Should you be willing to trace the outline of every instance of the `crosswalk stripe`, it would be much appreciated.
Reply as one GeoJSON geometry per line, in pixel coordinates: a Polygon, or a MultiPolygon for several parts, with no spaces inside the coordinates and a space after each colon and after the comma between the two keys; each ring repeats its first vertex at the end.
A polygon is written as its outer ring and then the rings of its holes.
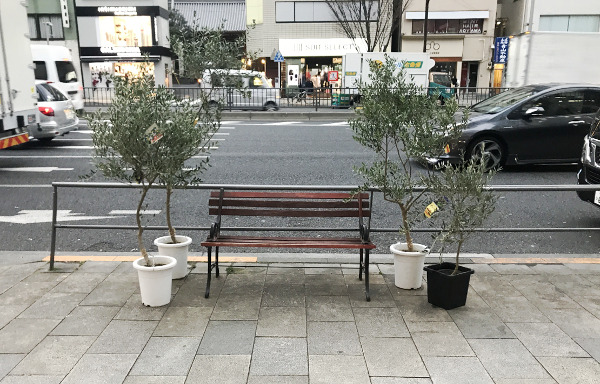
{"type": "Polygon", "coordinates": [[[286,121],[284,122],[266,123],[260,125],[268,125],[273,126],[288,125],[299,124],[302,122],[290,122],[286,121]]]}

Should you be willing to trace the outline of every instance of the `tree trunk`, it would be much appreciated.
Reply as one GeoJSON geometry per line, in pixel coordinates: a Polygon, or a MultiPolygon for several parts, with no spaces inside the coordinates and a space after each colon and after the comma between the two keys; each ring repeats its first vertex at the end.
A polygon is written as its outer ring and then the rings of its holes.
{"type": "Polygon", "coordinates": [[[170,202],[172,191],[172,187],[169,185],[167,185],[166,192],[166,218],[169,234],[171,236],[171,240],[173,244],[177,243],[175,235],[176,235],[175,230],[172,225],[171,222],[170,202]]]}
{"type": "Polygon", "coordinates": [[[414,249],[412,237],[410,231],[408,220],[408,211],[406,207],[402,206],[401,205],[402,221],[402,230],[403,230],[407,245],[407,251],[412,252],[414,251],[414,249]]]}
{"type": "Polygon", "coordinates": [[[462,235],[461,234],[458,244],[455,262],[455,268],[452,274],[453,275],[457,274],[459,271],[458,266],[459,268],[459,256],[464,239],[462,235]]]}
{"type": "Polygon", "coordinates": [[[144,230],[141,221],[141,210],[147,193],[150,188],[150,184],[144,185],[142,191],[142,195],[138,204],[136,212],[136,221],[138,228],[138,232],[137,237],[139,250],[144,258],[146,266],[151,266],[148,254],[144,246],[143,241],[142,235],[144,230]]]}

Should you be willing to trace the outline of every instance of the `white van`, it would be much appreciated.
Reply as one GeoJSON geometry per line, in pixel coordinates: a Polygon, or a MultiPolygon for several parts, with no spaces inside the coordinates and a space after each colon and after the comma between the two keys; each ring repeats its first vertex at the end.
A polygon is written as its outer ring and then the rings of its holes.
{"type": "Polygon", "coordinates": [[[47,45],[31,45],[31,50],[35,67],[35,79],[47,81],[70,97],[76,110],[83,110],[84,105],[83,88],[78,78],[69,49],[63,46],[47,45]]]}
{"type": "Polygon", "coordinates": [[[210,98],[209,102],[214,105],[218,104],[225,109],[261,109],[269,111],[274,111],[279,109],[279,90],[272,87],[261,72],[246,70],[215,70],[205,72],[202,79],[201,86],[209,92],[210,98]]]}

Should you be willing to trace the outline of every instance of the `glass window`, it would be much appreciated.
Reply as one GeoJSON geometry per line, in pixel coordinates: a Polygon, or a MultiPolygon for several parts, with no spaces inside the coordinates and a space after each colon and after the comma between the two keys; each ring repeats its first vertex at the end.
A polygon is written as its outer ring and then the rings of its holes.
{"type": "Polygon", "coordinates": [[[35,69],[34,68],[35,78],[37,80],[47,80],[48,78],[46,64],[44,61],[34,61],[35,69]]]}
{"type": "Polygon", "coordinates": [[[152,18],[149,16],[99,16],[99,26],[100,46],[105,47],[109,46],[116,47],[145,47],[153,45],[152,30],[152,18]]]}
{"type": "Polygon", "coordinates": [[[276,2],[276,22],[294,22],[294,2],[276,2]]]}
{"type": "Polygon", "coordinates": [[[569,16],[568,32],[600,32],[600,16],[594,15],[580,15],[574,16],[569,16]]]}
{"type": "Polygon", "coordinates": [[[313,21],[314,7],[312,2],[295,2],[295,21],[298,22],[304,21],[305,22],[309,21],[313,21]]]}
{"type": "Polygon", "coordinates": [[[50,39],[64,39],[62,23],[62,15],[39,15],[39,25],[40,35],[41,39],[46,39],[47,37],[50,39]]]}
{"type": "Polygon", "coordinates": [[[326,2],[313,2],[314,8],[314,21],[327,22],[336,22],[337,20],[334,14],[326,2]]]}
{"type": "Polygon", "coordinates": [[[59,81],[64,83],[73,82],[77,82],[77,75],[73,63],[69,61],[55,61],[59,81]]]}
{"type": "Polygon", "coordinates": [[[584,98],[583,102],[582,113],[586,114],[591,113],[596,113],[600,108],[600,91],[594,90],[586,90],[584,93],[584,98]]]}
{"type": "Polygon", "coordinates": [[[523,87],[506,91],[475,104],[472,108],[473,111],[481,113],[488,113],[492,114],[497,113],[508,107],[513,105],[522,100],[534,94],[537,91],[532,87],[523,87]]]}
{"type": "Polygon", "coordinates": [[[448,21],[447,19],[448,30],[447,28],[447,33],[451,34],[455,34],[459,33],[459,20],[457,19],[449,19],[448,21]]]}
{"type": "Polygon", "coordinates": [[[28,16],[28,18],[29,34],[31,39],[37,39],[39,38],[38,31],[38,27],[37,20],[35,16],[28,16]]]}
{"type": "Polygon", "coordinates": [[[568,31],[569,17],[567,16],[557,16],[555,15],[551,16],[545,15],[541,15],[539,23],[539,31],[568,31]]]}
{"type": "Polygon", "coordinates": [[[37,84],[36,89],[38,96],[38,101],[42,102],[47,101],[65,101],[69,99],[66,96],[55,88],[48,84],[37,84]]]}
{"type": "Polygon", "coordinates": [[[579,114],[581,113],[583,104],[583,91],[578,91],[574,92],[559,92],[544,96],[535,100],[531,103],[526,104],[523,109],[524,111],[532,107],[536,107],[538,106],[544,108],[543,116],[549,117],[558,116],[565,116],[579,114]]]}
{"type": "MultiPolygon", "coordinates": [[[[430,19],[428,22],[428,33],[435,34],[482,34],[483,19],[430,19]]],[[[424,24],[424,20],[412,20],[412,34],[423,34],[424,24]]]]}
{"type": "Polygon", "coordinates": [[[412,23],[412,34],[423,34],[424,30],[424,20],[413,20],[412,23]]]}

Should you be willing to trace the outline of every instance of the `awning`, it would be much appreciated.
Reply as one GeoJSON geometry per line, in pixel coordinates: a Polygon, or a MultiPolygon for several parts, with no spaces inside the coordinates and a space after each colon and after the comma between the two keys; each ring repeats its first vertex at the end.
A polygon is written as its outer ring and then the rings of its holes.
{"type": "MultiPolygon", "coordinates": [[[[490,12],[488,11],[436,11],[434,12],[429,12],[428,17],[430,19],[488,19],[490,12]]],[[[425,20],[425,12],[406,12],[406,19],[425,20]]]]}
{"type": "Polygon", "coordinates": [[[190,26],[194,27],[215,29],[219,28],[223,25],[224,32],[238,32],[246,30],[246,11],[245,2],[241,1],[233,2],[174,2],[174,9],[180,12],[190,26]]]}

